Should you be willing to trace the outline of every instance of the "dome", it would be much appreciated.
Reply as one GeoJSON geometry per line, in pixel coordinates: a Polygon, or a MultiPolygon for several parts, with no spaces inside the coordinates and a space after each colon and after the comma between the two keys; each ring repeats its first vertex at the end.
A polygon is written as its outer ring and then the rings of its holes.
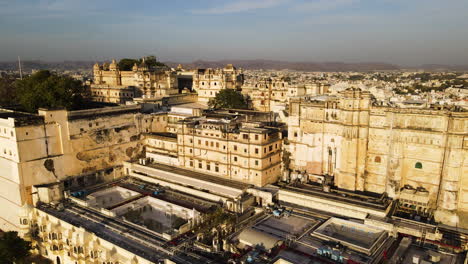
{"type": "Polygon", "coordinates": [[[99,64],[96,62],[93,67],[94,70],[99,70],[100,68],[99,64]]]}
{"type": "Polygon", "coordinates": [[[135,63],[132,68],[133,71],[138,71],[138,67],[137,63],[135,63]]]}
{"type": "Polygon", "coordinates": [[[115,59],[113,59],[112,62],[109,67],[110,70],[117,70],[117,64],[115,59]]]}

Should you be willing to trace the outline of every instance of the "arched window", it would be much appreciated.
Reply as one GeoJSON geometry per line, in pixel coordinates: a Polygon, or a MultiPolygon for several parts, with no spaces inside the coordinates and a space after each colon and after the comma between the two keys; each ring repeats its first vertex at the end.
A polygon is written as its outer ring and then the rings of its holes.
{"type": "Polygon", "coordinates": [[[377,163],[381,163],[381,157],[380,156],[376,156],[374,160],[376,164],[377,163]]]}
{"type": "Polygon", "coordinates": [[[416,162],[415,164],[415,168],[418,169],[422,169],[423,167],[421,162],[416,162]]]}

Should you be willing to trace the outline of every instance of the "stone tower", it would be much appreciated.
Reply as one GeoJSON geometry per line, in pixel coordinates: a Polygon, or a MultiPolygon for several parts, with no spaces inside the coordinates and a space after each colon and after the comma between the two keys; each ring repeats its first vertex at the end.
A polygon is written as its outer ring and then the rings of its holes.
{"type": "Polygon", "coordinates": [[[335,174],[335,182],[338,187],[350,190],[356,190],[363,191],[365,182],[365,170],[367,150],[367,142],[369,130],[369,121],[370,93],[366,91],[362,91],[358,88],[349,88],[341,93],[342,97],[340,101],[340,106],[343,120],[342,135],[342,143],[340,156],[341,163],[338,170],[335,174]]]}

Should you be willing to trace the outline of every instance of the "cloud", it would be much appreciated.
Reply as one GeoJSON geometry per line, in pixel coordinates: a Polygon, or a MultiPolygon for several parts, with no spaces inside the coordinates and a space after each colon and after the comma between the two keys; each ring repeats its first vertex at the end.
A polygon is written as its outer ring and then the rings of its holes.
{"type": "Polygon", "coordinates": [[[222,6],[220,6],[204,9],[199,9],[191,11],[194,14],[210,14],[215,15],[233,13],[245,12],[253,10],[264,9],[275,7],[290,1],[288,0],[243,0],[239,1],[235,1],[222,6]]]}
{"type": "Polygon", "coordinates": [[[339,8],[344,6],[348,6],[353,4],[359,2],[359,0],[313,0],[315,1],[310,1],[295,5],[291,9],[295,11],[308,12],[315,12],[331,10],[339,8]]]}

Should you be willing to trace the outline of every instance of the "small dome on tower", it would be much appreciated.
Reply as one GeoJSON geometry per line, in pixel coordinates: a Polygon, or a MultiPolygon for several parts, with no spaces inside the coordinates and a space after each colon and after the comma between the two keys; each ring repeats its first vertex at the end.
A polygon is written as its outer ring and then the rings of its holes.
{"type": "Polygon", "coordinates": [[[100,68],[99,64],[96,62],[93,67],[94,70],[99,70],[100,68]]]}
{"type": "Polygon", "coordinates": [[[132,68],[133,71],[138,71],[138,67],[137,63],[134,63],[133,67],[132,68]]]}
{"type": "Polygon", "coordinates": [[[118,66],[115,59],[113,59],[112,62],[109,67],[110,70],[117,70],[118,66]]]}

